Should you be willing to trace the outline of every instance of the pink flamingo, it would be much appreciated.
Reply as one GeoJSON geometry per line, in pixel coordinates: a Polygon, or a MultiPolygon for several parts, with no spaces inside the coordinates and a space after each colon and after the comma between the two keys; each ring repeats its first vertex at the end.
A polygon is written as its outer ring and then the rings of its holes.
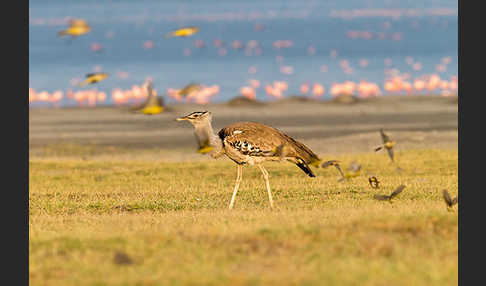
{"type": "Polygon", "coordinates": [[[368,60],[366,59],[361,59],[359,63],[360,66],[364,68],[368,66],[368,60]]]}
{"type": "Polygon", "coordinates": [[[316,51],[316,47],[315,49],[314,45],[310,45],[307,49],[307,53],[310,55],[314,55],[316,51]]]}
{"type": "Polygon", "coordinates": [[[412,67],[415,71],[418,71],[422,69],[422,64],[419,62],[417,62],[413,64],[412,67]]]}
{"type": "Polygon", "coordinates": [[[43,91],[37,94],[37,96],[38,100],[43,102],[47,102],[49,99],[49,93],[45,91],[43,91]]]}
{"type": "Polygon", "coordinates": [[[49,101],[56,106],[58,106],[59,102],[62,100],[63,96],[63,92],[61,91],[56,91],[51,94],[49,101]]]}
{"type": "Polygon", "coordinates": [[[449,88],[452,90],[457,90],[458,88],[458,80],[457,76],[453,76],[452,75],[451,80],[449,83],[449,88]]]}
{"type": "Polygon", "coordinates": [[[249,82],[250,85],[255,89],[259,88],[260,86],[260,81],[255,79],[250,79],[249,82]]]}
{"type": "Polygon", "coordinates": [[[280,70],[281,73],[289,75],[293,73],[294,71],[292,66],[282,66],[281,65],[280,70]]]}
{"type": "Polygon", "coordinates": [[[201,39],[196,39],[194,42],[194,46],[197,48],[201,48],[205,47],[205,45],[204,41],[200,40],[201,39]]]}
{"type": "Polygon", "coordinates": [[[301,94],[306,94],[310,91],[310,87],[308,83],[305,83],[301,85],[300,90],[301,94]]]}
{"type": "Polygon", "coordinates": [[[343,93],[349,95],[353,94],[356,88],[356,84],[354,82],[350,81],[347,81],[343,83],[342,90],[343,93]]]}
{"type": "Polygon", "coordinates": [[[103,46],[101,44],[97,43],[92,43],[90,46],[90,50],[94,52],[98,52],[103,50],[103,46]]]}
{"type": "Polygon", "coordinates": [[[237,49],[238,50],[243,48],[243,45],[241,41],[237,40],[236,40],[232,42],[231,46],[233,49],[237,49]]]}
{"type": "Polygon", "coordinates": [[[99,102],[103,102],[105,101],[107,96],[105,92],[98,92],[96,98],[97,101],[99,102]]]}
{"type": "Polygon", "coordinates": [[[324,95],[325,91],[325,90],[324,86],[318,83],[317,83],[313,85],[313,88],[312,93],[314,97],[318,97],[324,95]]]}
{"type": "Polygon", "coordinates": [[[29,88],[29,103],[35,102],[37,99],[37,94],[35,90],[31,88],[29,88]]]}
{"type": "Polygon", "coordinates": [[[331,86],[330,93],[332,97],[336,97],[340,95],[342,93],[341,86],[340,84],[334,82],[331,86]]]}
{"type": "Polygon", "coordinates": [[[227,54],[227,50],[225,48],[222,48],[218,49],[218,55],[221,56],[225,56],[227,54]]]}
{"type": "Polygon", "coordinates": [[[254,88],[250,86],[244,86],[240,88],[240,93],[241,95],[250,99],[254,99],[256,98],[256,94],[254,88]]]}
{"type": "Polygon", "coordinates": [[[428,81],[427,84],[427,89],[430,91],[437,89],[439,86],[441,81],[440,76],[434,74],[430,76],[428,81]]]}
{"type": "Polygon", "coordinates": [[[154,46],[153,42],[151,41],[145,41],[143,45],[144,49],[152,49],[154,46]]]}
{"type": "Polygon", "coordinates": [[[115,88],[112,92],[112,96],[111,94],[112,99],[115,104],[115,105],[119,105],[123,104],[124,100],[125,100],[124,91],[118,88],[115,88]]]}
{"type": "Polygon", "coordinates": [[[420,92],[421,91],[426,88],[426,82],[424,80],[420,79],[415,79],[413,85],[414,89],[420,92]]]}

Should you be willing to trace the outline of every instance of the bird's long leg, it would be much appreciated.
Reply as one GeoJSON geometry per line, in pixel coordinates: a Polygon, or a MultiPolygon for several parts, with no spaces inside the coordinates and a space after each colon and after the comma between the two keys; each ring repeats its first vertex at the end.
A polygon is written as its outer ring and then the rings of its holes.
{"type": "Polygon", "coordinates": [[[261,165],[259,164],[257,165],[262,172],[264,177],[268,194],[269,198],[269,200],[271,208],[273,208],[273,202],[272,195],[269,182],[269,178],[268,173],[264,167],[261,165]]]}
{"type": "Polygon", "coordinates": [[[236,182],[235,184],[233,193],[230,204],[229,205],[229,209],[232,209],[234,204],[235,198],[238,191],[239,187],[242,177],[242,172],[243,166],[239,164],[237,166],[237,175],[236,182]]]}

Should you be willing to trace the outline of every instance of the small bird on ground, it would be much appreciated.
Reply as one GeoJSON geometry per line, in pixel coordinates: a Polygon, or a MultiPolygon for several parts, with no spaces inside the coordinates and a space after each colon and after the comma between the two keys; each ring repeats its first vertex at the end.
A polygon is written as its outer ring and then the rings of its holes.
{"type": "Polygon", "coordinates": [[[67,29],[57,32],[58,36],[71,35],[72,37],[76,37],[87,33],[91,31],[91,28],[84,19],[73,19],[69,22],[69,26],[67,29]]]}
{"type": "Polygon", "coordinates": [[[379,185],[380,181],[375,177],[377,176],[370,176],[368,179],[369,183],[372,188],[379,188],[379,185]]]}
{"type": "Polygon", "coordinates": [[[442,192],[443,196],[443,198],[447,206],[448,211],[452,211],[453,210],[453,206],[458,203],[458,198],[457,196],[452,199],[447,190],[444,189],[442,192]]]}
{"type": "Polygon", "coordinates": [[[393,148],[396,143],[397,142],[392,141],[384,132],[383,129],[380,129],[380,133],[382,138],[383,144],[383,145],[378,146],[373,150],[376,152],[384,148],[387,150],[388,155],[393,163],[394,161],[394,155],[393,148]]]}
{"type": "Polygon", "coordinates": [[[393,198],[397,196],[400,192],[401,193],[406,186],[405,185],[401,185],[389,195],[383,195],[375,194],[374,197],[377,200],[385,200],[390,202],[391,203],[393,198]]]}
{"type": "Polygon", "coordinates": [[[345,176],[345,175],[341,169],[339,163],[341,162],[337,160],[331,160],[324,162],[321,166],[322,168],[326,168],[330,166],[334,166],[339,172],[341,174],[341,178],[344,178],[345,176]]]}
{"type": "Polygon", "coordinates": [[[191,36],[195,34],[199,31],[199,28],[196,26],[192,26],[188,27],[184,27],[179,29],[174,30],[170,32],[165,35],[166,38],[175,37],[186,37],[191,36]]]}
{"type": "Polygon", "coordinates": [[[194,126],[196,138],[199,145],[200,149],[207,148],[209,154],[214,158],[225,155],[237,164],[237,177],[229,207],[231,210],[233,207],[242,177],[243,166],[247,164],[252,165],[256,165],[262,173],[265,181],[271,208],[273,208],[273,200],[269,182],[269,175],[262,163],[266,161],[281,161],[282,159],[294,163],[310,177],[315,177],[315,175],[309,166],[319,167],[321,162],[317,155],[306,146],[277,129],[257,122],[239,122],[231,124],[221,129],[216,135],[213,130],[211,123],[212,119],[211,113],[207,111],[197,112],[176,119],[179,121],[188,121],[194,126]]]}
{"type": "Polygon", "coordinates": [[[164,111],[163,101],[159,98],[153,90],[153,86],[152,81],[149,80],[146,84],[147,98],[145,102],[141,105],[133,108],[130,110],[137,112],[141,112],[141,113],[149,115],[158,114],[164,111]]]}
{"type": "Polygon", "coordinates": [[[109,75],[110,74],[106,73],[100,72],[98,73],[89,73],[85,75],[86,79],[79,84],[80,87],[87,86],[85,85],[92,84],[105,80],[109,75]]]}
{"type": "Polygon", "coordinates": [[[122,265],[129,265],[134,263],[132,259],[125,253],[123,252],[117,251],[114,256],[113,261],[115,264],[122,265]]]}

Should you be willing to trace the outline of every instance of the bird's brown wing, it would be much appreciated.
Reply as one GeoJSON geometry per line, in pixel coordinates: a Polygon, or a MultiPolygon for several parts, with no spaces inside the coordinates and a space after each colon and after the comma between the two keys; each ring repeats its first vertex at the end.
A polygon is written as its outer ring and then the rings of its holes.
{"type": "Polygon", "coordinates": [[[245,155],[260,156],[272,156],[279,157],[280,155],[274,151],[283,145],[286,153],[286,157],[300,158],[306,162],[310,162],[313,157],[318,158],[311,150],[301,143],[296,141],[280,131],[272,127],[260,123],[252,122],[238,122],[227,126],[220,130],[218,134],[221,139],[222,140],[241,152],[245,155]]]}
{"type": "Polygon", "coordinates": [[[380,133],[382,138],[383,143],[389,142],[390,140],[388,136],[384,133],[383,129],[380,129],[380,133]]]}
{"type": "Polygon", "coordinates": [[[338,160],[330,160],[321,164],[322,169],[323,168],[326,168],[330,166],[333,166],[338,170],[342,177],[344,177],[344,174],[340,167],[339,162],[338,160]]]}
{"type": "Polygon", "coordinates": [[[443,198],[446,203],[449,207],[453,205],[453,201],[450,196],[447,190],[444,189],[442,192],[443,198]]]}
{"type": "Polygon", "coordinates": [[[336,160],[330,160],[328,161],[327,161],[321,164],[322,169],[323,168],[327,168],[328,167],[336,164],[340,162],[336,160]]]}
{"type": "Polygon", "coordinates": [[[400,185],[397,189],[392,192],[390,196],[390,199],[395,197],[396,196],[401,193],[406,186],[404,185],[400,185]]]}
{"type": "Polygon", "coordinates": [[[375,153],[376,152],[382,149],[384,147],[382,146],[378,146],[374,148],[375,153]]]}
{"type": "MultiPolygon", "coordinates": [[[[283,144],[284,142],[269,129],[247,122],[238,123],[232,124],[220,130],[218,134],[223,141],[223,144],[228,144],[239,152],[244,155],[259,156],[268,156],[279,157],[279,154],[276,154],[275,150],[283,144]]],[[[290,153],[293,150],[289,150],[290,153]]]]}
{"type": "Polygon", "coordinates": [[[285,140],[292,148],[296,154],[295,157],[298,157],[304,160],[306,164],[311,164],[317,167],[319,167],[320,160],[318,156],[309,148],[302,143],[296,140],[284,133],[279,130],[275,129],[285,140]]]}
{"type": "Polygon", "coordinates": [[[374,199],[379,200],[389,200],[391,197],[387,195],[383,195],[375,194],[374,197],[374,199]]]}
{"type": "Polygon", "coordinates": [[[195,83],[190,83],[182,88],[179,92],[180,95],[182,96],[186,96],[195,91],[199,91],[202,87],[199,84],[195,83]]]}

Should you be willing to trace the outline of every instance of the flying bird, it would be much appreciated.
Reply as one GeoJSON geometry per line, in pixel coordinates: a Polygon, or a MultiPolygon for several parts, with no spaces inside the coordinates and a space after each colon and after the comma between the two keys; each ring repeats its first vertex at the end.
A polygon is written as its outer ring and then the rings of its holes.
{"type": "Polygon", "coordinates": [[[405,185],[401,185],[389,195],[383,195],[375,194],[374,197],[377,200],[386,200],[390,202],[391,203],[393,198],[397,196],[400,192],[401,193],[406,186],[405,185]]]}
{"type": "Polygon", "coordinates": [[[337,181],[342,181],[346,179],[346,180],[350,178],[357,177],[360,173],[361,169],[361,165],[355,161],[354,160],[348,168],[347,167],[346,173],[337,181]]]}
{"type": "Polygon", "coordinates": [[[162,99],[158,97],[154,91],[153,90],[153,86],[152,81],[148,81],[146,85],[147,97],[146,101],[141,105],[131,109],[133,111],[140,112],[144,114],[150,115],[157,114],[163,112],[164,108],[162,99]]]}
{"type": "Polygon", "coordinates": [[[321,166],[322,168],[326,168],[330,166],[334,166],[340,173],[341,174],[341,178],[344,178],[345,176],[345,175],[341,169],[339,163],[341,162],[337,160],[331,160],[324,162],[321,166]]]}
{"type": "Polygon", "coordinates": [[[177,92],[178,95],[182,97],[185,97],[194,92],[197,92],[201,90],[202,88],[202,86],[196,83],[191,83],[185,86],[177,92]]]}
{"type": "Polygon", "coordinates": [[[374,176],[370,176],[368,179],[369,183],[372,188],[379,188],[379,185],[380,181],[374,176]]]}
{"type": "Polygon", "coordinates": [[[58,36],[61,36],[70,35],[74,37],[89,33],[91,30],[91,28],[84,19],[73,19],[69,21],[69,26],[67,29],[57,32],[58,36]]]}
{"type": "Polygon", "coordinates": [[[93,84],[101,81],[106,79],[109,75],[110,74],[99,72],[101,73],[89,73],[84,76],[87,78],[78,85],[81,87],[85,86],[89,84],[93,84]]]}
{"type": "Polygon", "coordinates": [[[192,26],[188,27],[184,27],[179,29],[174,30],[170,32],[165,35],[166,38],[175,37],[186,37],[191,36],[195,34],[199,31],[199,28],[196,26],[192,26]]]}
{"type": "Polygon", "coordinates": [[[447,208],[449,211],[452,210],[454,205],[458,203],[458,198],[457,196],[452,199],[447,190],[444,189],[442,192],[443,196],[443,198],[447,206],[447,208]]]}
{"type": "Polygon", "coordinates": [[[247,164],[252,165],[256,165],[262,173],[265,181],[271,208],[273,208],[273,202],[268,173],[261,163],[267,161],[281,161],[281,158],[295,164],[310,177],[316,177],[309,165],[319,167],[321,161],[316,154],[303,144],[295,140],[281,131],[267,125],[255,122],[237,122],[229,125],[223,128],[215,135],[211,124],[212,120],[212,114],[207,111],[200,112],[198,111],[182,117],[177,118],[177,121],[189,121],[194,127],[196,138],[201,149],[208,148],[210,155],[215,158],[225,155],[237,164],[237,176],[231,200],[229,205],[229,209],[233,208],[236,196],[242,177],[243,166],[247,164]]]}
{"type": "Polygon", "coordinates": [[[390,158],[393,163],[394,161],[394,155],[393,148],[396,143],[397,142],[392,141],[383,131],[383,129],[380,129],[380,133],[382,138],[383,143],[384,144],[377,147],[375,147],[374,151],[376,152],[384,148],[386,149],[390,158]]]}

